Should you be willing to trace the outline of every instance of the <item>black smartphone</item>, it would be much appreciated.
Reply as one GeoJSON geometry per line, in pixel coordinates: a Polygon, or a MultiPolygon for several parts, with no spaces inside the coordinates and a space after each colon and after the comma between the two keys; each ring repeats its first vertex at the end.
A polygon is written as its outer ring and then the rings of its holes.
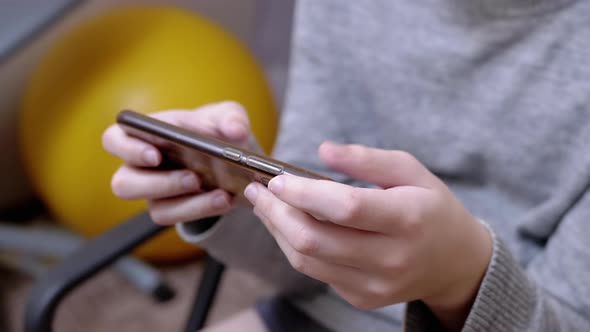
{"type": "Polygon", "coordinates": [[[130,110],[122,110],[117,117],[117,122],[126,134],[143,140],[153,145],[159,149],[163,158],[163,166],[167,168],[185,168],[193,171],[201,177],[203,190],[211,190],[217,188],[223,189],[235,195],[240,195],[248,184],[254,181],[267,185],[271,178],[278,175],[289,174],[316,179],[331,180],[318,174],[265,156],[215,138],[210,137],[196,133],[130,110]]]}

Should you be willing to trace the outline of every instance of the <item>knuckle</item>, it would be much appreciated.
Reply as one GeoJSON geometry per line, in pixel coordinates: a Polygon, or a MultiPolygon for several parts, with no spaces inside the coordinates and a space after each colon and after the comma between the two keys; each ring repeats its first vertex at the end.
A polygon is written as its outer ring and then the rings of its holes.
{"type": "Polygon", "coordinates": [[[371,298],[376,298],[380,297],[385,296],[390,292],[389,286],[385,283],[380,281],[369,281],[366,285],[366,291],[371,298]]]}
{"type": "Polygon", "coordinates": [[[112,177],[111,182],[111,189],[112,191],[117,197],[125,199],[125,198],[129,198],[128,191],[128,184],[123,169],[119,169],[112,177]]]}
{"type": "Polygon", "coordinates": [[[253,212],[256,216],[261,217],[262,217],[262,212],[260,206],[260,204],[259,206],[258,204],[253,207],[253,212]]]}
{"type": "Polygon", "coordinates": [[[350,188],[345,197],[344,202],[342,208],[341,214],[338,221],[343,222],[351,221],[356,220],[360,216],[362,209],[362,203],[359,197],[359,193],[358,189],[354,188],[350,188]]]}
{"type": "Polygon", "coordinates": [[[382,268],[388,272],[392,273],[396,273],[399,272],[401,266],[400,262],[399,255],[395,254],[391,254],[384,257],[381,263],[382,268]]]}
{"type": "Polygon", "coordinates": [[[256,216],[265,224],[271,233],[275,233],[276,231],[276,226],[275,226],[272,218],[269,218],[267,212],[263,209],[265,208],[258,204],[254,206],[253,211],[256,216]]]}
{"type": "Polygon", "coordinates": [[[260,207],[261,211],[264,215],[270,219],[282,220],[288,218],[291,213],[291,207],[281,202],[277,202],[277,200],[268,195],[264,194],[259,196],[258,204],[260,207]]]}
{"type": "Polygon", "coordinates": [[[308,270],[305,258],[303,255],[297,253],[293,253],[289,258],[290,263],[295,270],[303,274],[307,274],[308,270]]]}
{"type": "Polygon", "coordinates": [[[172,222],[165,211],[160,204],[159,204],[155,202],[151,201],[149,202],[148,203],[148,210],[151,218],[153,222],[159,225],[168,225],[172,223],[172,222]]]}
{"type": "Polygon", "coordinates": [[[377,307],[373,300],[369,299],[369,297],[367,296],[345,296],[345,298],[351,305],[360,310],[366,311],[376,309],[377,307]]]}
{"type": "Polygon", "coordinates": [[[410,268],[410,263],[406,253],[400,251],[395,254],[389,256],[384,260],[383,265],[384,268],[388,273],[396,275],[406,273],[410,268]]]}
{"type": "Polygon", "coordinates": [[[415,156],[410,153],[406,151],[400,150],[395,151],[391,152],[394,153],[394,157],[399,160],[404,164],[413,164],[418,163],[418,161],[415,156]]]}
{"type": "Polygon", "coordinates": [[[395,150],[394,153],[396,153],[397,157],[400,159],[407,160],[405,161],[410,161],[414,160],[414,158],[412,154],[405,150],[395,150]]]}
{"type": "Polygon", "coordinates": [[[354,144],[350,145],[351,152],[361,160],[366,160],[371,157],[371,149],[367,148],[367,146],[359,144],[354,144]]]}
{"type": "Polygon", "coordinates": [[[352,161],[356,161],[360,163],[369,161],[373,159],[372,152],[372,150],[363,145],[359,144],[351,144],[346,146],[347,154],[351,156],[354,156],[354,160],[352,161]]]}
{"type": "Polygon", "coordinates": [[[167,193],[174,194],[185,190],[185,186],[183,181],[186,181],[184,177],[190,177],[192,173],[185,171],[178,171],[174,172],[172,176],[165,179],[165,184],[161,188],[167,193]]]}
{"type": "Polygon", "coordinates": [[[406,237],[415,238],[419,237],[424,231],[425,225],[423,213],[421,208],[417,207],[408,207],[403,213],[403,220],[400,224],[400,230],[406,237]]]}
{"type": "Polygon", "coordinates": [[[381,306],[385,303],[390,303],[397,302],[404,297],[402,297],[404,289],[399,282],[396,281],[389,278],[376,281],[373,286],[372,292],[374,301],[376,306],[381,306]]]}
{"type": "Polygon", "coordinates": [[[308,255],[309,256],[313,255],[318,252],[319,247],[319,243],[314,236],[309,228],[303,226],[299,230],[295,235],[293,246],[296,251],[304,255],[308,255]]]}
{"type": "Polygon", "coordinates": [[[256,202],[255,209],[258,213],[260,215],[266,216],[267,217],[271,217],[274,213],[274,209],[272,204],[266,199],[263,198],[265,197],[259,197],[261,196],[260,194],[256,202]]]}
{"type": "Polygon", "coordinates": [[[223,108],[229,112],[230,114],[233,113],[238,114],[242,116],[244,116],[247,114],[245,108],[238,102],[232,100],[228,100],[220,103],[219,106],[223,108]]]}

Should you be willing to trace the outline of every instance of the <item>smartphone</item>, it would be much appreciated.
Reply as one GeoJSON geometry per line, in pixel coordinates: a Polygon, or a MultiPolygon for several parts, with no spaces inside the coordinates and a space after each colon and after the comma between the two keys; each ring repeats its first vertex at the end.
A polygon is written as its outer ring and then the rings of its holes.
{"type": "MultiPolygon", "coordinates": [[[[117,123],[126,134],[143,140],[153,145],[159,149],[163,158],[162,168],[171,169],[190,169],[200,176],[203,190],[223,189],[232,194],[240,197],[247,185],[254,181],[259,182],[266,186],[275,175],[290,174],[315,179],[331,180],[318,174],[265,156],[215,138],[210,137],[196,133],[130,110],[122,110],[117,117],[117,123]]],[[[244,199],[239,200],[244,204],[244,199]]]]}

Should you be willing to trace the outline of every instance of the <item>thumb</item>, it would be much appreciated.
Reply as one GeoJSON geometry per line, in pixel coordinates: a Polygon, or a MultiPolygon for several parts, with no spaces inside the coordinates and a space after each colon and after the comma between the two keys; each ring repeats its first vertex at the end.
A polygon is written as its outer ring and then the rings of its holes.
{"type": "Polygon", "coordinates": [[[385,189],[398,186],[415,186],[428,188],[433,187],[436,182],[436,177],[431,173],[412,155],[404,151],[376,149],[360,145],[342,145],[330,142],[324,142],[319,149],[319,155],[323,162],[336,171],[343,173],[355,179],[375,184],[385,189]]]}

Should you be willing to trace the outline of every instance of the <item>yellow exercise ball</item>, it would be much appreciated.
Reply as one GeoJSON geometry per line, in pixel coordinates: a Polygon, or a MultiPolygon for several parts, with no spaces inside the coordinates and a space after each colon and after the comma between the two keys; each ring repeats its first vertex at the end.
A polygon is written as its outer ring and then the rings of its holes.
{"type": "MultiPolygon", "coordinates": [[[[191,109],[207,103],[233,99],[243,104],[249,112],[254,133],[264,150],[269,154],[275,138],[277,123],[277,114],[270,91],[262,71],[246,48],[232,36],[214,23],[192,12],[168,7],[123,7],[98,15],[74,27],[58,39],[42,58],[28,84],[20,117],[20,135],[24,164],[38,193],[57,220],[73,230],[87,236],[100,234],[146,208],[144,201],[126,202],[115,197],[110,190],[110,177],[123,162],[105,153],[101,145],[101,135],[108,126],[114,123],[117,112],[122,109],[131,109],[146,113],[173,108],[191,109]]],[[[199,249],[184,243],[171,228],[139,249],[137,254],[153,261],[168,262],[192,257],[199,249]]]]}

